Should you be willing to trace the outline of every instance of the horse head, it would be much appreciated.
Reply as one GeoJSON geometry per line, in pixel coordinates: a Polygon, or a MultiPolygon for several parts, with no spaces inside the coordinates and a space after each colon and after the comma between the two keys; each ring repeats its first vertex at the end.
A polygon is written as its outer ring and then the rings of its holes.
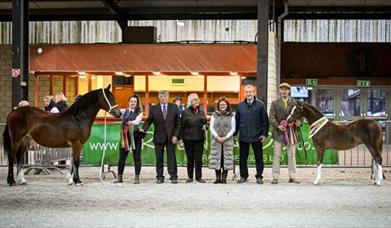
{"type": "Polygon", "coordinates": [[[302,102],[298,101],[292,108],[290,114],[287,119],[288,122],[292,122],[299,118],[303,117],[304,113],[304,110],[302,102]]]}
{"type": "Polygon", "coordinates": [[[117,118],[121,117],[122,114],[116,103],[115,98],[111,92],[110,89],[111,85],[109,84],[107,88],[102,88],[102,92],[101,107],[112,115],[117,118]]]}

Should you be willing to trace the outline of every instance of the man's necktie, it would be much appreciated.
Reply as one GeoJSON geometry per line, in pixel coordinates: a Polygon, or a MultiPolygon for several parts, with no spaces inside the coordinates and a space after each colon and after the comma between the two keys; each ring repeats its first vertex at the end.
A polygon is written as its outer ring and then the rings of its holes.
{"type": "Polygon", "coordinates": [[[165,120],[167,116],[167,112],[166,105],[163,105],[163,116],[165,120]]]}

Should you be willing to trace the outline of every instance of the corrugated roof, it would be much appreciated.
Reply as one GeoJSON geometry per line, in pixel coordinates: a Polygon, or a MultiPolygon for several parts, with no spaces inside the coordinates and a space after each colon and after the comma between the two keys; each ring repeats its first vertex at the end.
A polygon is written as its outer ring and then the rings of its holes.
{"type": "Polygon", "coordinates": [[[153,71],[164,72],[187,72],[191,71],[202,72],[224,72],[231,71],[252,73],[250,72],[256,72],[256,44],[69,44],[65,45],[35,45],[30,48],[30,70],[38,72],[70,72],[74,71],[97,72],[112,72],[116,71],[131,72],[149,72],[153,71]],[[42,53],[39,55],[38,48],[42,48],[42,53]]]}

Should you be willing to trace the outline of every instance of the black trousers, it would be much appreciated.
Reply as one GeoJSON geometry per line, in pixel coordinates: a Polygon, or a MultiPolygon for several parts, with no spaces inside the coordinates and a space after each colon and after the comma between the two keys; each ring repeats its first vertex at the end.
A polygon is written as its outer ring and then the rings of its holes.
{"type": "Polygon", "coordinates": [[[167,164],[168,172],[170,176],[170,180],[177,180],[177,165],[175,153],[175,144],[174,144],[170,141],[164,144],[155,144],[156,167],[156,174],[157,172],[156,178],[159,180],[164,180],[163,172],[164,168],[164,149],[166,146],[167,154],[167,164]]]}
{"type": "MultiPolygon", "coordinates": [[[[135,170],[135,175],[140,175],[141,169],[141,154],[142,138],[138,138],[136,137],[134,138],[135,142],[135,148],[133,151],[133,155],[135,170]]],[[[120,152],[118,164],[118,175],[123,175],[124,170],[125,166],[126,159],[128,155],[129,151],[125,150],[126,149],[121,149],[120,152]]]]}
{"type": "Polygon", "coordinates": [[[193,179],[194,167],[195,169],[195,174],[196,180],[200,180],[202,177],[202,158],[203,150],[204,140],[192,141],[188,140],[184,140],[184,145],[187,157],[187,166],[188,178],[193,179]]]}
{"type": "Polygon", "coordinates": [[[220,165],[221,168],[220,168],[223,172],[224,170],[224,145],[225,144],[221,143],[221,165],[220,163],[221,167],[220,165]]]}
{"type": "Polygon", "coordinates": [[[250,143],[252,147],[254,152],[256,165],[256,173],[255,177],[258,178],[263,178],[262,174],[263,174],[264,167],[263,156],[263,151],[262,144],[259,140],[259,142],[251,142],[251,143],[240,141],[239,145],[240,153],[239,161],[240,171],[240,176],[246,178],[248,178],[248,168],[247,164],[249,153],[249,151],[250,143]]]}

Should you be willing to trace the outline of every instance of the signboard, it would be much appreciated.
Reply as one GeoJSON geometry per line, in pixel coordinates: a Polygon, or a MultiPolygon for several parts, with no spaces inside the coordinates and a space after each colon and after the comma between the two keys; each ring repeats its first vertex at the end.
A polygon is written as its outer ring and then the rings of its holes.
{"type": "Polygon", "coordinates": [[[357,87],[370,87],[370,81],[368,80],[357,80],[357,87]]]}
{"type": "Polygon", "coordinates": [[[184,79],[180,78],[175,78],[170,81],[174,84],[183,84],[184,83],[184,79]]]}
{"type": "MultiPolygon", "coordinates": [[[[121,124],[110,124],[106,126],[106,143],[104,139],[104,129],[105,125],[101,124],[94,124],[92,127],[91,135],[87,142],[84,144],[83,151],[83,160],[84,164],[96,165],[100,165],[104,149],[106,149],[104,159],[104,163],[109,163],[112,165],[117,165],[118,161],[120,146],[120,134],[121,124]]],[[[298,144],[296,150],[296,160],[298,165],[311,164],[317,164],[317,157],[315,147],[311,139],[308,138],[309,134],[309,126],[305,123],[303,127],[299,128],[304,141],[298,144]]],[[[153,133],[153,126],[151,126],[147,133],[147,135],[143,140],[141,159],[143,165],[155,165],[155,158],[154,145],[152,141],[153,133]]],[[[273,129],[270,127],[269,136],[263,146],[263,158],[266,165],[271,165],[273,160],[273,148],[274,142],[272,138],[270,137],[273,129]]],[[[326,150],[323,164],[338,164],[338,155],[336,150],[326,150]]],[[[208,165],[211,137],[210,131],[207,134],[207,140],[205,140],[203,156],[203,165],[206,166],[208,165]]],[[[176,154],[177,162],[178,166],[186,166],[186,154],[184,148],[178,145],[177,147],[176,154]]],[[[239,165],[239,143],[236,141],[234,148],[235,163],[239,165]]],[[[283,151],[281,160],[281,164],[287,164],[287,154],[286,147],[283,147],[283,151]]],[[[251,148],[248,163],[250,165],[255,165],[255,156],[251,148]]],[[[127,160],[128,165],[133,164],[133,156],[129,153],[127,160]]]]}
{"type": "Polygon", "coordinates": [[[317,79],[306,79],[306,85],[309,86],[317,86],[318,84],[318,83],[317,79]]]}

